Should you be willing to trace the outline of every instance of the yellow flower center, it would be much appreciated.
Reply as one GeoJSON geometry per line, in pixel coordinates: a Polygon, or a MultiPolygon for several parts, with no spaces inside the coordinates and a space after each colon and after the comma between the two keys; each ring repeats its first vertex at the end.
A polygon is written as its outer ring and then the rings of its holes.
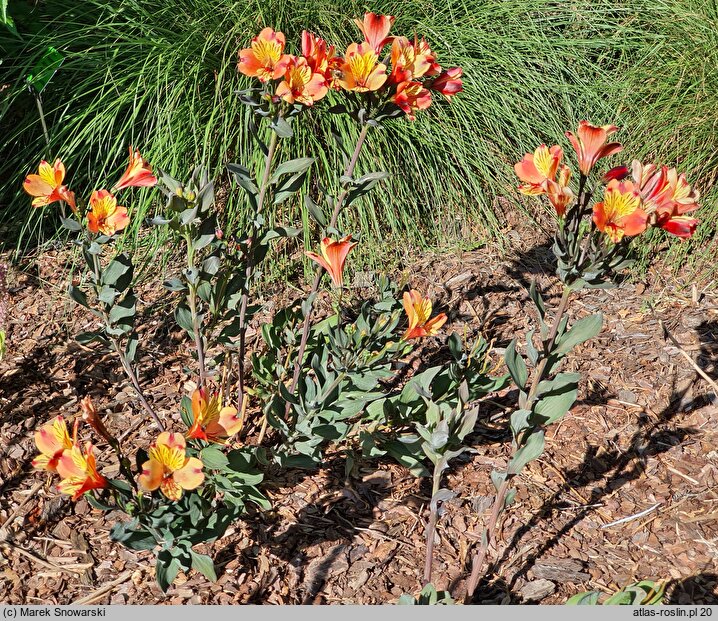
{"type": "Polygon", "coordinates": [[[257,59],[267,70],[273,69],[275,64],[281,59],[281,44],[275,41],[270,41],[263,39],[251,42],[252,48],[257,59]]]}
{"type": "Polygon", "coordinates": [[[301,93],[304,89],[311,79],[312,75],[311,69],[306,65],[301,66],[295,66],[290,69],[288,82],[291,89],[294,93],[301,93]]]}
{"type": "Polygon", "coordinates": [[[607,222],[612,223],[631,214],[639,208],[640,204],[640,197],[637,193],[630,191],[623,193],[615,189],[610,189],[606,191],[604,199],[604,211],[607,222]]]}
{"type": "Polygon", "coordinates": [[[150,448],[148,452],[150,459],[155,461],[162,465],[165,473],[168,474],[180,469],[184,466],[186,456],[184,450],[177,448],[173,448],[163,444],[159,444],[150,448]]]}
{"type": "Polygon", "coordinates": [[[548,147],[544,145],[537,148],[534,154],[534,164],[538,172],[543,176],[548,178],[551,174],[551,170],[554,159],[548,147]]]}
{"type": "Polygon", "coordinates": [[[361,54],[354,54],[348,60],[348,64],[351,72],[358,84],[365,86],[369,77],[376,66],[378,59],[377,54],[371,50],[361,54]]]}

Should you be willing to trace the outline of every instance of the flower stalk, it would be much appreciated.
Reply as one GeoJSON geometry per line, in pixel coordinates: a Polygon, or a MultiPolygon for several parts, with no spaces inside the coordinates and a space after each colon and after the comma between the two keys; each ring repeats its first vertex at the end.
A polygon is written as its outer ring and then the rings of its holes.
{"type": "MultiPolygon", "coordinates": [[[[485,573],[483,569],[487,552],[494,539],[498,520],[505,506],[510,481],[514,475],[510,473],[507,467],[503,480],[497,491],[491,514],[484,532],[479,550],[472,558],[472,570],[467,585],[467,601],[471,598],[480,580],[485,573]]],[[[572,292],[570,287],[564,285],[564,290],[546,341],[542,358],[533,373],[530,388],[525,399],[520,400],[519,407],[525,410],[530,410],[534,403],[539,385],[544,378],[550,354],[554,347],[559,327],[568,307],[568,303],[572,292]]],[[[520,436],[514,444],[511,456],[513,458],[522,447],[523,443],[520,436]]],[[[522,434],[524,439],[528,434],[522,434]]]]}
{"type": "MultiPolygon", "coordinates": [[[[246,351],[247,312],[251,283],[255,268],[254,255],[252,246],[255,241],[256,230],[253,235],[249,237],[247,244],[247,261],[245,271],[245,281],[240,303],[239,320],[239,356],[238,379],[238,406],[242,412],[245,408],[245,376],[243,363],[246,351]]],[[[257,211],[254,219],[256,223],[257,216],[261,214],[269,183],[272,164],[278,141],[278,136],[277,132],[272,132],[267,150],[264,169],[257,200],[257,211]]]]}
{"type": "MultiPolygon", "coordinates": [[[[295,361],[292,380],[289,390],[290,394],[295,392],[301,374],[302,362],[306,348],[311,326],[311,319],[314,308],[313,300],[320,284],[323,270],[318,269],[307,298],[310,302],[308,310],[305,315],[300,343],[295,361]]],[[[369,124],[363,124],[351,158],[344,172],[343,177],[351,177],[356,167],[361,150],[369,130],[369,124]]],[[[349,192],[348,186],[341,192],[337,198],[328,228],[335,228],[345,200],[349,192]]],[[[289,403],[287,403],[285,412],[289,411],[289,403]]]]}
{"type": "Polygon", "coordinates": [[[438,462],[434,465],[432,492],[430,504],[430,515],[426,530],[425,560],[425,564],[423,580],[423,587],[431,583],[433,560],[433,554],[435,534],[438,517],[438,504],[435,500],[436,494],[439,492],[442,473],[445,466],[438,462]]]}

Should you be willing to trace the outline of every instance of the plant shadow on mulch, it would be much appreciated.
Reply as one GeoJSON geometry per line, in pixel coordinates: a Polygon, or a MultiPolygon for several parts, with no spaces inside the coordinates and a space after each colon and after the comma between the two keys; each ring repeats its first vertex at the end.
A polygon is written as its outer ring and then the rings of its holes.
{"type": "MultiPolygon", "coordinates": [[[[683,398],[693,387],[689,385],[685,389],[673,392],[669,405],[652,420],[644,413],[639,419],[639,428],[630,440],[631,450],[624,452],[617,448],[610,450],[599,459],[595,457],[599,446],[590,446],[580,466],[563,473],[566,482],[545,502],[529,521],[517,530],[501,556],[487,571],[474,596],[473,603],[479,603],[501,592],[516,603],[520,603],[520,598],[511,591],[519,578],[524,577],[534,564],[566,535],[606,496],[641,476],[648,457],[658,455],[681,443],[699,430],[689,427],[664,429],[679,413],[710,403],[708,396],[699,396],[686,405],[683,398]],[[507,583],[503,578],[491,579],[492,573],[496,572],[501,564],[506,563],[527,534],[537,531],[536,527],[562,506],[561,495],[574,487],[581,488],[606,478],[605,482],[592,490],[586,506],[526,558],[520,568],[507,583]]],[[[681,580],[671,580],[667,587],[668,598],[665,602],[676,604],[718,604],[718,580],[715,574],[706,573],[681,580]]],[[[702,344],[698,361],[709,372],[715,365],[718,342],[718,321],[702,322],[697,330],[702,344]]],[[[596,394],[588,394],[580,403],[606,402],[607,391],[602,389],[596,394]]]]}

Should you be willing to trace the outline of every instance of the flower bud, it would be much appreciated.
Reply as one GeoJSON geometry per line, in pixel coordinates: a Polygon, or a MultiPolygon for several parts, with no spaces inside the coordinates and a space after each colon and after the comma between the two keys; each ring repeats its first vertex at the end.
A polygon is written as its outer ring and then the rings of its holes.
{"type": "Polygon", "coordinates": [[[80,405],[83,421],[90,425],[96,433],[108,442],[109,444],[114,445],[117,441],[108,431],[101,420],[93,403],[90,397],[86,396],[80,401],[80,405]]]}

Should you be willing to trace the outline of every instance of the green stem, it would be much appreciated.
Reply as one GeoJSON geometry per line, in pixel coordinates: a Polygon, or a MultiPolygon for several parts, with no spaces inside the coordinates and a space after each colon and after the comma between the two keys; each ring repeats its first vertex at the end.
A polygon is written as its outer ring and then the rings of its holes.
{"type": "MultiPolygon", "coordinates": [[[[296,360],[294,364],[294,369],[292,381],[289,392],[293,393],[296,389],[300,377],[303,359],[309,335],[311,324],[311,317],[314,307],[311,303],[304,319],[301,338],[296,360]]],[[[369,125],[364,125],[361,130],[350,161],[345,170],[343,176],[348,177],[352,176],[356,167],[360,153],[369,129],[369,125]]],[[[332,216],[329,224],[329,228],[335,228],[345,200],[349,192],[349,187],[346,187],[337,198],[332,216]]],[[[318,267],[308,298],[312,297],[318,290],[322,275],[323,269],[318,267]]],[[[290,406],[288,402],[284,413],[288,413],[290,406]]]]}
{"type": "MultiPolygon", "coordinates": [[[[244,364],[246,349],[246,338],[247,322],[246,317],[251,284],[255,266],[253,248],[256,236],[259,231],[255,228],[247,243],[247,262],[245,270],[245,281],[240,303],[239,322],[239,357],[238,380],[238,407],[241,411],[245,395],[245,387],[244,364]]],[[[278,135],[272,131],[265,160],[265,165],[257,200],[257,211],[255,215],[254,222],[261,213],[268,188],[272,162],[278,142],[278,135]]]]}
{"type": "MultiPolygon", "coordinates": [[[[147,401],[141,388],[135,371],[126,359],[118,340],[117,337],[110,337],[110,341],[121,362],[124,371],[129,379],[136,394],[146,412],[153,418],[160,431],[164,431],[164,426],[159,417],[147,401]]],[[[101,277],[101,273],[98,255],[92,253],[93,261],[93,269],[95,277],[95,292],[99,297],[99,284],[101,277]]],[[[100,311],[106,326],[110,326],[109,316],[101,306],[100,311]]]]}
{"type": "MultiPolygon", "coordinates": [[[[505,506],[506,497],[509,490],[509,484],[512,476],[507,470],[504,474],[504,478],[497,492],[491,513],[479,551],[472,558],[472,571],[467,584],[467,599],[472,597],[478,583],[484,574],[483,570],[484,562],[487,552],[494,538],[498,519],[505,506]]],[[[560,323],[566,311],[572,290],[568,287],[565,287],[544,348],[543,357],[532,375],[531,386],[525,400],[521,400],[520,405],[521,409],[532,410],[539,384],[543,380],[550,354],[554,347],[560,323]]],[[[518,441],[514,444],[509,464],[518,451],[522,448],[523,442],[518,441]]]]}
{"type": "Polygon", "coordinates": [[[48,159],[50,156],[49,152],[50,148],[50,141],[49,134],[45,119],[41,96],[39,93],[35,93],[35,99],[43,132],[43,133],[48,150],[48,159]]]}
{"type": "MultiPolygon", "coordinates": [[[[192,319],[193,333],[198,360],[198,371],[199,375],[198,388],[202,389],[206,383],[206,371],[204,345],[202,337],[200,319],[198,314],[197,295],[197,289],[196,285],[192,283],[188,283],[188,289],[187,300],[192,319]]],[[[187,263],[190,271],[195,270],[194,251],[192,244],[191,234],[188,231],[185,235],[187,249],[187,263]]]]}
{"type": "Polygon", "coordinates": [[[423,587],[431,582],[432,572],[435,531],[438,518],[438,506],[434,499],[440,488],[441,477],[443,469],[439,468],[438,462],[434,466],[432,493],[430,504],[430,515],[426,530],[425,563],[423,582],[423,587]]]}

